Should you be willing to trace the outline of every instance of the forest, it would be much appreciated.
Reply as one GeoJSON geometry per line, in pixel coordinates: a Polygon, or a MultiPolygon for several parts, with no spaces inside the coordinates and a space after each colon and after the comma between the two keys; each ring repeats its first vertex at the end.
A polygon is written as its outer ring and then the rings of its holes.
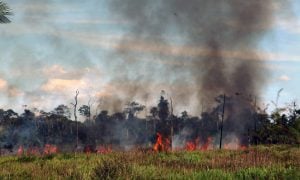
{"type": "MultiPolygon", "coordinates": [[[[209,112],[204,112],[199,116],[190,116],[187,111],[182,112],[180,116],[173,115],[172,106],[168,100],[161,96],[156,107],[151,107],[146,117],[139,117],[138,114],[145,110],[145,106],[135,102],[128,103],[122,112],[109,113],[107,110],[103,110],[96,114],[91,116],[90,105],[84,105],[78,108],[77,113],[85,119],[83,122],[71,120],[72,109],[65,105],[60,105],[50,112],[35,109],[31,110],[25,108],[23,113],[19,114],[10,109],[8,110],[0,110],[0,146],[3,152],[15,152],[21,146],[25,148],[39,147],[43,147],[48,144],[54,145],[58,147],[63,151],[75,151],[77,147],[82,150],[87,147],[94,151],[97,146],[109,147],[120,150],[129,150],[135,148],[152,148],[158,138],[158,133],[164,138],[169,140],[169,148],[185,148],[192,142],[203,146],[205,144],[210,143],[213,148],[219,148],[219,144],[221,124],[221,119],[223,103],[216,99],[219,104],[209,112]]],[[[237,143],[241,146],[249,146],[261,144],[290,144],[299,145],[300,141],[300,110],[294,102],[290,107],[278,109],[269,114],[265,111],[259,110],[250,113],[250,123],[245,124],[242,129],[233,129],[239,127],[234,127],[228,115],[223,124],[224,132],[223,148],[226,148],[226,144],[237,143]]],[[[227,103],[229,104],[230,98],[228,97],[227,103]]],[[[226,103],[225,105],[225,115],[226,113],[226,103]]]]}

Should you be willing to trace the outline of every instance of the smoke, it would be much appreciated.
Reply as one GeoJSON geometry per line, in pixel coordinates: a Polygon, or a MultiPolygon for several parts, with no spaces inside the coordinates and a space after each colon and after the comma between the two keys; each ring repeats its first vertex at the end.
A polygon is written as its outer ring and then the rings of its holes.
{"type": "MultiPolygon", "coordinates": [[[[111,96],[105,97],[101,105],[105,108],[115,112],[120,111],[128,101],[137,100],[143,103],[155,98],[149,92],[160,92],[163,88],[175,102],[175,107],[191,104],[197,109],[193,112],[199,114],[203,108],[207,111],[212,110],[216,103],[214,98],[222,94],[227,94],[226,111],[224,130],[240,137],[248,128],[252,128],[253,124],[255,107],[253,103],[255,96],[259,97],[262,89],[267,82],[267,74],[262,57],[255,53],[261,39],[268,29],[272,26],[276,9],[281,2],[276,0],[252,0],[246,1],[238,0],[135,0],[112,0],[108,2],[111,13],[126,22],[125,33],[111,57],[107,71],[112,71],[114,75],[110,82],[110,86],[105,90],[110,90],[111,96]]],[[[50,54],[42,54],[42,56],[32,53],[33,49],[26,50],[26,45],[22,44],[15,45],[14,41],[10,42],[8,54],[15,54],[16,49],[25,49],[19,56],[11,59],[8,64],[22,70],[22,80],[17,81],[19,74],[15,75],[11,78],[16,83],[11,86],[21,87],[31,83],[35,76],[39,76],[40,70],[33,73],[30,67],[37,69],[42,69],[46,63],[42,62],[44,56],[52,57],[54,50],[59,49],[59,54],[65,54],[63,58],[69,66],[79,67],[83,65],[87,67],[93,66],[93,62],[85,60],[90,58],[84,47],[76,47],[72,44],[66,43],[61,37],[64,31],[52,12],[57,8],[52,6],[57,1],[53,1],[45,7],[43,3],[31,6],[20,12],[20,20],[35,22],[26,26],[27,31],[38,26],[43,30],[47,30],[49,36],[43,43],[44,48],[53,49],[50,54]],[[25,64],[15,63],[27,55],[29,60],[36,59],[25,64]],[[51,23],[51,28],[44,20],[56,20],[51,23]],[[32,9],[39,13],[32,16],[32,9]],[[26,54],[35,54],[31,57],[26,54]]],[[[33,0],[27,0],[27,4],[34,4],[33,0]]],[[[50,64],[55,63],[59,60],[52,60],[50,64]]],[[[39,40],[33,38],[32,43],[39,40]]],[[[12,76],[8,72],[6,76],[12,76]]],[[[116,130],[120,129],[119,125],[116,130]]]]}
{"type": "Polygon", "coordinates": [[[186,81],[186,85],[174,90],[183,92],[184,96],[173,94],[175,101],[179,104],[185,99],[193,101],[191,97],[196,96],[196,102],[192,102],[196,107],[197,115],[203,110],[210,111],[216,106],[215,98],[221,94],[225,94],[230,98],[226,105],[226,122],[232,125],[224,125],[224,130],[236,134],[241,137],[249,128],[253,128],[255,119],[253,115],[255,110],[254,99],[260,96],[262,88],[266,85],[268,72],[263,68],[265,64],[262,57],[255,53],[260,40],[273,24],[274,15],[280,6],[289,4],[283,1],[263,0],[253,0],[249,1],[235,0],[191,0],[187,1],[181,0],[170,0],[166,1],[156,0],[111,0],[109,4],[112,12],[130,22],[128,26],[127,33],[120,42],[118,50],[114,53],[124,61],[118,61],[117,69],[123,69],[127,72],[126,68],[134,69],[136,73],[145,74],[138,81],[130,80],[131,74],[119,73],[112,83],[121,84],[126,84],[125,88],[120,86],[119,91],[125,91],[130,99],[144,93],[153,86],[154,78],[162,80],[166,85],[173,86],[186,81]],[[148,52],[151,52],[152,64],[141,64],[139,60],[142,53],[149,58],[148,52]],[[167,59],[160,65],[152,65],[158,60],[167,59]],[[143,41],[146,45],[139,43],[143,41]]]}
{"type": "MultiPolygon", "coordinates": [[[[206,51],[205,55],[202,53],[194,53],[193,58],[182,57],[181,66],[175,66],[161,68],[162,71],[169,71],[170,73],[166,75],[167,82],[169,77],[175,71],[179,72],[177,79],[192,81],[198,98],[199,103],[201,99],[210,105],[217,95],[225,93],[225,94],[232,95],[237,92],[245,94],[249,94],[258,95],[266,81],[265,79],[267,72],[261,71],[264,64],[256,54],[248,51],[256,48],[260,39],[272,24],[275,9],[274,1],[270,0],[263,1],[259,0],[248,1],[234,0],[219,1],[217,0],[189,0],[191,1],[175,0],[162,1],[154,0],[111,0],[110,5],[112,11],[130,22],[128,33],[120,43],[120,47],[128,45],[128,37],[142,41],[172,46],[172,42],[167,38],[170,36],[180,36],[182,47],[190,45],[206,51]],[[247,57],[240,58],[232,55],[237,52],[247,52],[247,57]],[[189,74],[186,78],[181,71],[189,72],[189,74]],[[186,67],[185,62],[192,63],[186,67]],[[253,59],[259,59],[255,62],[253,59]]],[[[139,63],[135,63],[136,54],[123,48],[119,48],[117,53],[121,58],[126,59],[127,66],[141,68],[147,75],[147,68],[139,67],[139,63]]],[[[137,85],[133,84],[133,89],[127,92],[141,93],[135,91],[137,85]]],[[[138,84],[139,87],[148,86],[148,83],[138,84]]],[[[154,76],[162,72],[154,71],[154,76]]],[[[162,57],[158,52],[157,59],[162,57]]],[[[158,51],[162,52],[166,50],[162,48],[158,51]]]]}

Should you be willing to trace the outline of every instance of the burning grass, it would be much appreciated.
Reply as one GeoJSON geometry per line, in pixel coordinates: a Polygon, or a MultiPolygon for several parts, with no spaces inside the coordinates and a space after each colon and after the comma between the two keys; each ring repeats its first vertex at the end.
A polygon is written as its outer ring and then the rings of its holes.
{"type": "Polygon", "coordinates": [[[250,179],[287,179],[285,178],[295,179],[300,178],[300,152],[299,147],[276,146],[268,147],[260,146],[262,147],[251,148],[244,150],[227,150],[189,151],[163,152],[159,153],[152,151],[143,151],[139,150],[126,152],[108,152],[104,154],[91,153],[88,155],[84,153],[80,154],[52,154],[50,159],[47,155],[38,156],[25,154],[21,156],[5,156],[0,158],[0,179],[15,179],[32,178],[43,179],[47,177],[55,179],[69,178],[76,179],[183,179],[250,179]]]}

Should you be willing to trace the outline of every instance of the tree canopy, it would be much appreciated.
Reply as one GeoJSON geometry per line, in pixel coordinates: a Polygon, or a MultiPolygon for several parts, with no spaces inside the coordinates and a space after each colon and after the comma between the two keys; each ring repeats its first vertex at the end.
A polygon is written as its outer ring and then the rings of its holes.
{"type": "Polygon", "coordinates": [[[11,22],[8,18],[7,16],[12,15],[11,9],[9,8],[7,4],[1,1],[0,2],[0,23],[7,23],[11,22]]]}

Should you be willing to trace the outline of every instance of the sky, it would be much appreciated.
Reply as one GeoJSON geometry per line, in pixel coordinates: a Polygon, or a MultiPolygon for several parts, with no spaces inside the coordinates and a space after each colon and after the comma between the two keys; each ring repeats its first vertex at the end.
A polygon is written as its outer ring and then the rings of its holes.
{"type": "MultiPolygon", "coordinates": [[[[120,61],[118,57],[111,55],[118,47],[118,43],[126,32],[129,20],[121,18],[110,11],[106,4],[107,0],[91,0],[87,1],[71,0],[11,0],[7,1],[14,14],[10,18],[12,22],[8,24],[0,24],[0,108],[6,109],[11,108],[21,112],[25,105],[30,108],[37,108],[49,111],[60,104],[71,104],[77,88],[80,92],[78,104],[87,104],[90,98],[95,105],[99,103],[102,97],[112,96],[119,91],[118,87],[114,87],[110,82],[114,79],[116,71],[123,71],[112,65],[120,61]]],[[[300,54],[298,48],[300,44],[300,1],[292,0],[292,8],[280,7],[275,17],[275,22],[260,41],[258,49],[254,49],[266,62],[266,67],[271,73],[267,74],[268,84],[266,84],[261,95],[262,104],[273,106],[271,102],[276,100],[278,90],[284,87],[279,100],[279,105],[283,106],[295,100],[300,104],[300,54]]],[[[157,53],[156,45],[146,42],[139,42],[135,44],[129,44],[125,49],[139,52],[138,55],[141,60],[141,66],[166,66],[170,63],[176,63],[180,54],[173,53],[165,58],[174,59],[167,61],[163,59],[155,60],[151,59],[153,53],[157,53]]],[[[151,97],[159,97],[160,91],[165,87],[161,85],[150,89],[151,97]]],[[[175,42],[173,47],[164,47],[165,49],[176,48],[181,41],[180,36],[169,36],[169,40],[175,42]]],[[[152,76],[151,72],[147,74],[137,71],[132,71],[127,69],[127,73],[137,74],[141,76],[152,76]]],[[[157,99],[148,103],[153,104],[157,103],[157,99]]],[[[178,111],[188,107],[182,107],[178,111]]]]}

